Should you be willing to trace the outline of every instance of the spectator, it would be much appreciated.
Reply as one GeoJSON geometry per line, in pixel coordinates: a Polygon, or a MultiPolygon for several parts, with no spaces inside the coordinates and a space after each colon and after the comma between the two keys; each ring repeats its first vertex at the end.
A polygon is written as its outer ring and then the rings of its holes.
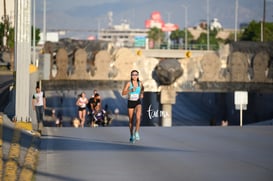
{"type": "Polygon", "coordinates": [[[81,124],[79,119],[78,118],[74,118],[72,122],[73,126],[73,127],[78,128],[79,128],[81,124]]]}
{"type": "Polygon", "coordinates": [[[94,110],[92,114],[93,116],[91,127],[94,127],[100,125],[104,126],[109,124],[107,122],[106,112],[103,108],[102,110],[100,103],[96,103],[98,104],[94,105],[94,110]]]}
{"type": "Polygon", "coordinates": [[[44,120],[43,115],[44,117],[44,111],[46,108],[46,99],[45,95],[43,91],[41,91],[40,87],[37,86],[36,88],[36,92],[32,97],[32,105],[33,109],[36,113],[37,123],[38,124],[37,129],[40,133],[42,130],[43,125],[44,127],[44,120]]]}
{"type": "Polygon", "coordinates": [[[95,108],[98,104],[100,107],[99,109],[101,109],[101,104],[102,104],[101,98],[99,94],[100,93],[96,93],[94,96],[93,101],[91,103],[91,108],[92,112],[95,111],[95,108]]]}
{"type": "Polygon", "coordinates": [[[97,91],[95,88],[93,91],[93,94],[90,98],[87,106],[89,113],[88,114],[92,113],[93,110],[91,109],[91,105],[94,101],[95,93],[96,95],[97,91]]]}
{"type": "Polygon", "coordinates": [[[222,120],[221,125],[224,126],[228,126],[228,121],[226,120],[222,120]]]}

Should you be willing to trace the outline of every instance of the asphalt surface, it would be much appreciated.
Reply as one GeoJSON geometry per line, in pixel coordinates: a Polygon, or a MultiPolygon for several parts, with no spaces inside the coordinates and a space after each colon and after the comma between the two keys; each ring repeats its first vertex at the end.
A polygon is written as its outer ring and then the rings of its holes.
{"type": "Polygon", "coordinates": [[[205,126],[202,127],[174,127],[170,128],[154,127],[142,127],[140,134],[142,139],[134,144],[129,143],[129,131],[127,127],[72,128],[70,127],[56,128],[45,127],[41,140],[39,161],[36,174],[36,181],[118,181],[143,181],[147,180],[152,181],[164,181],[169,180],[176,181],[194,181],[198,180],[207,181],[219,180],[224,181],[236,180],[259,181],[273,181],[273,126],[251,126],[239,127],[235,126],[223,127],[217,126],[213,127],[205,126]]]}

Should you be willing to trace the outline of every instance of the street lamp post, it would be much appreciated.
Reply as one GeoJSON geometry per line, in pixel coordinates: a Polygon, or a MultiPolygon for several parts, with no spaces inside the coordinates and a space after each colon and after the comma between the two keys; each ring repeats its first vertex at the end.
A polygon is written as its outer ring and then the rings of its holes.
{"type": "Polygon", "coordinates": [[[181,6],[185,9],[185,29],[184,27],[185,31],[185,50],[189,49],[188,48],[188,39],[187,24],[187,20],[188,18],[187,15],[188,17],[187,13],[188,15],[187,9],[188,11],[188,7],[184,5],[181,6]]]}
{"type": "Polygon", "coordinates": [[[207,50],[211,49],[210,48],[210,32],[209,17],[209,0],[207,0],[207,50]]]}
{"type": "Polygon", "coordinates": [[[45,44],[46,40],[46,0],[44,0],[43,15],[43,41],[45,44]]]}
{"type": "Polygon", "coordinates": [[[101,24],[100,23],[100,19],[98,17],[97,22],[97,37],[98,41],[100,38],[100,28],[101,24]]]}
{"type": "MultiPolygon", "coordinates": [[[[171,31],[167,31],[167,37],[168,35],[167,40],[167,49],[170,49],[170,42],[171,44],[170,40],[171,42],[170,37],[171,31]]],[[[171,18],[170,12],[167,12],[168,19],[168,23],[170,23],[170,16],[171,18]]]]}
{"type": "Polygon", "coordinates": [[[33,48],[33,52],[32,65],[33,63],[35,66],[36,61],[35,63],[36,59],[36,30],[35,32],[36,26],[36,18],[35,14],[36,8],[36,0],[33,0],[33,46],[32,44],[33,48]]]}
{"type": "Polygon", "coordinates": [[[263,5],[263,19],[261,25],[261,42],[265,41],[264,40],[264,38],[265,28],[264,28],[266,16],[266,0],[264,0],[263,5]]]}
{"type": "Polygon", "coordinates": [[[237,42],[237,32],[238,18],[238,0],[235,0],[235,30],[234,34],[235,32],[234,41],[237,42]]]}

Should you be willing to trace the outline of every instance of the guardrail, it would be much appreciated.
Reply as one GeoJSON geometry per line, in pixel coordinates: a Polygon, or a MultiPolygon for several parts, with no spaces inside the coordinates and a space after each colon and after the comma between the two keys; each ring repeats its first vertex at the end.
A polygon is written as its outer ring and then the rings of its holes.
{"type": "Polygon", "coordinates": [[[211,50],[182,50],[164,49],[150,49],[148,50],[141,50],[143,55],[146,57],[163,58],[174,58],[178,59],[179,58],[186,58],[187,56],[187,52],[190,52],[191,55],[189,56],[194,57],[201,56],[205,54],[206,53],[211,52],[215,52],[211,50]]]}

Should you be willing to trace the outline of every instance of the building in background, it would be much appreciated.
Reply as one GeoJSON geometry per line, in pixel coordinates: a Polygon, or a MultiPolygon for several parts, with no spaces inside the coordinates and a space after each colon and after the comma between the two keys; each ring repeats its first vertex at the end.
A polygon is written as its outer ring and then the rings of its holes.
{"type": "Polygon", "coordinates": [[[178,25],[169,22],[165,23],[161,16],[160,12],[156,11],[155,11],[151,13],[151,15],[150,19],[146,20],[145,23],[145,29],[131,29],[129,24],[126,20],[124,21],[119,25],[112,25],[112,13],[110,14],[109,23],[108,22],[109,27],[107,29],[103,29],[99,30],[98,37],[99,40],[103,40],[112,42],[116,47],[130,47],[147,48],[148,44],[148,32],[150,28],[155,27],[161,29],[162,29],[162,31],[170,33],[170,32],[179,29],[178,25]]]}
{"type": "Polygon", "coordinates": [[[152,12],[150,19],[149,19],[145,21],[145,26],[147,29],[155,27],[160,29],[165,32],[169,32],[174,31],[179,29],[178,25],[176,24],[174,24],[170,22],[165,23],[163,19],[161,17],[161,13],[157,11],[153,11],[155,12],[152,12]]]}
{"type": "MultiPolygon", "coordinates": [[[[59,32],[47,32],[46,35],[46,41],[54,42],[58,42],[59,40],[59,32]]],[[[39,34],[40,38],[40,42],[39,40],[38,45],[40,45],[40,46],[44,44],[44,40],[43,37],[44,39],[43,32],[39,34]]]]}
{"type": "Polygon", "coordinates": [[[223,29],[222,24],[217,20],[219,19],[215,18],[211,21],[210,28],[212,30],[216,30],[214,29],[218,30],[222,30],[223,29]]]}
{"type": "Polygon", "coordinates": [[[98,37],[99,40],[109,41],[113,43],[115,47],[130,47],[128,48],[135,47],[140,47],[144,48],[146,46],[146,42],[148,29],[132,29],[130,28],[130,24],[125,20],[119,25],[113,25],[113,26],[106,29],[103,29],[99,30],[98,37]]]}

